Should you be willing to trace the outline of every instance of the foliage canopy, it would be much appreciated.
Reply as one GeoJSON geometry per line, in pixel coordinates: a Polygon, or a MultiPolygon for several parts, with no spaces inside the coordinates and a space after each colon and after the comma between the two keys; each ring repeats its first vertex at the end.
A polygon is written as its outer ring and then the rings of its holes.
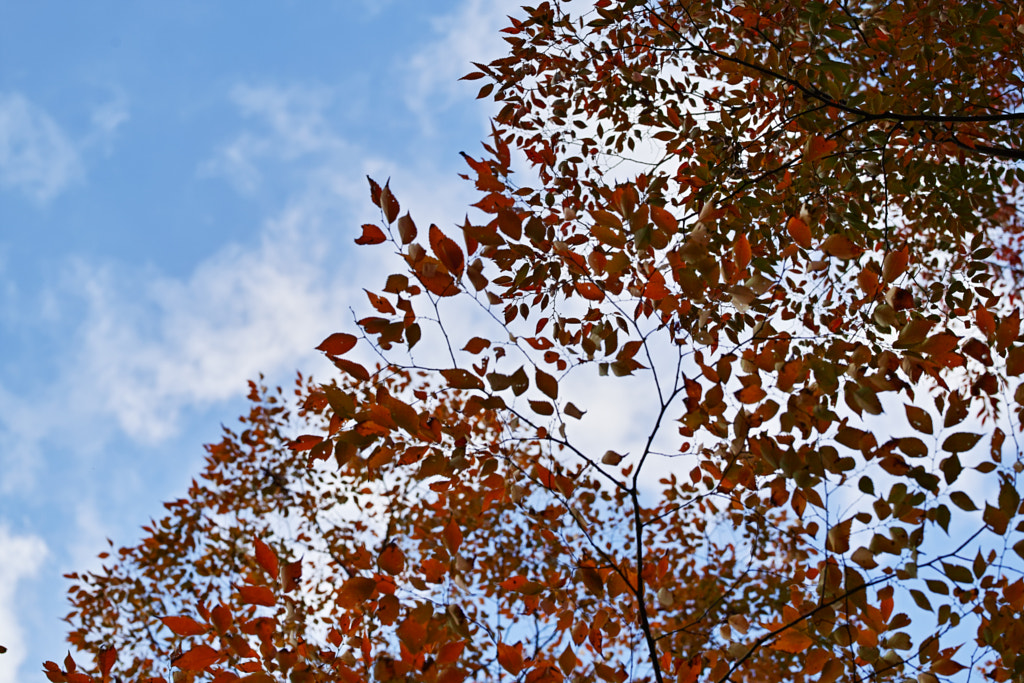
{"type": "MultiPolygon", "coordinates": [[[[388,186],[369,181],[381,223],[364,225],[357,244],[392,246],[402,264],[368,299],[373,312],[319,347],[342,372],[332,383],[298,382],[297,403],[255,384],[243,430],[210,447],[205,473],[137,547],[120,549],[100,572],[72,576],[72,644],[98,656],[96,679],[173,676],[175,680],[668,681],[940,680],[976,672],[999,682],[1024,676],[1024,547],[1020,490],[1024,355],[1020,296],[1023,10],[1010,3],[937,0],[849,2],[598,0],[530,6],[504,30],[509,54],[466,75],[500,106],[482,157],[465,157],[480,199],[453,238],[433,224],[422,232],[388,186]],[[628,434],[608,432],[608,416],[629,419],[628,434]],[[375,367],[357,361],[360,348],[379,354],[375,367]],[[471,335],[461,331],[466,310],[476,311],[471,335]]],[[[45,665],[53,682],[88,680],[69,660],[45,665]]]]}

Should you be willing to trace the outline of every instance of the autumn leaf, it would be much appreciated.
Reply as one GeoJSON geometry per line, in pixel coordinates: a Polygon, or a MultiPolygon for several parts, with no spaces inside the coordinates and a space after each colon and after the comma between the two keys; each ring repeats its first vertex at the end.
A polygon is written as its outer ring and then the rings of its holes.
{"type": "Polygon", "coordinates": [[[483,381],[475,375],[461,368],[455,368],[440,371],[440,373],[445,379],[450,387],[457,389],[467,390],[476,389],[480,390],[484,389],[483,381]]]}
{"type": "Polygon", "coordinates": [[[826,254],[840,259],[849,260],[857,257],[864,252],[862,248],[854,244],[850,239],[843,235],[838,234],[834,234],[829,236],[821,243],[821,250],[826,254]]]}
{"type": "Polygon", "coordinates": [[[202,672],[219,660],[222,654],[205,644],[200,644],[179,655],[172,660],[172,665],[183,671],[190,672],[202,672]]]}
{"type": "Polygon", "coordinates": [[[343,355],[353,348],[357,342],[357,338],[353,335],[342,333],[334,333],[322,341],[316,348],[332,356],[338,356],[343,355]]]}
{"type": "Polygon", "coordinates": [[[202,635],[207,631],[206,627],[187,616],[168,616],[160,619],[172,632],[179,636],[187,636],[202,635]]]}
{"type": "Polygon", "coordinates": [[[414,222],[410,215],[406,213],[398,219],[397,227],[402,244],[407,245],[414,241],[418,232],[414,222]]]}
{"type": "Polygon", "coordinates": [[[750,262],[751,256],[751,248],[746,235],[740,234],[735,241],[733,245],[734,255],[734,259],[737,269],[744,270],[750,262]]]}
{"type": "Polygon", "coordinates": [[[276,604],[276,597],[269,587],[264,586],[246,585],[241,585],[238,589],[243,603],[264,606],[272,606],[276,604]]]}
{"type": "Polygon", "coordinates": [[[362,233],[360,237],[355,240],[355,243],[361,245],[373,245],[383,243],[387,238],[384,232],[378,226],[371,224],[364,224],[362,227],[362,233]]]}
{"type": "Polygon", "coordinates": [[[499,641],[497,644],[498,660],[499,664],[509,673],[516,676],[523,669],[524,665],[522,650],[522,643],[517,643],[513,646],[511,646],[499,641]]]}
{"type": "Polygon", "coordinates": [[[834,140],[830,140],[818,135],[814,135],[808,139],[804,149],[803,160],[808,163],[817,161],[825,157],[834,151],[838,147],[838,143],[834,140]]]}
{"type": "Polygon", "coordinates": [[[255,556],[258,564],[270,575],[272,579],[277,580],[279,575],[277,555],[267,545],[258,539],[255,539],[255,556]]]}
{"type": "Polygon", "coordinates": [[[812,640],[804,634],[791,628],[786,630],[770,644],[771,649],[794,654],[800,653],[804,651],[813,644],[812,640]]]}
{"type": "Polygon", "coordinates": [[[382,549],[377,561],[380,568],[389,574],[394,575],[402,573],[405,567],[405,559],[404,554],[400,548],[394,543],[390,543],[382,549]]]}
{"type": "Polygon", "coordinates": [[[458,244],[443,234],[437,226],[432,224],[429,230],[429,235],[431,247],[435,255],[448,271],[458,277],[464,272],[465,262],[464,254],[458,244]]]}
{"type": "Polygon", "coordinates": [[[803,248],[808,249],[812,246],[812,235],[810,229],[805,222],[798,217],[791,217],[787,222],[787,230],[792,239],[803,248]]]}

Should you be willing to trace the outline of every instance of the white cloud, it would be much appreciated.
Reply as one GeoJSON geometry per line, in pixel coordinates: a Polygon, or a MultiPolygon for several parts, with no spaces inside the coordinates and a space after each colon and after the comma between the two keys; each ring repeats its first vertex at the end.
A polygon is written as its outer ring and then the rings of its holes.
{"type": "Polygon", "coordinates": [[[270,162],[314,161],[318,158],[335,159],[350,148],[332,129],[324,111],[333,99],[326,88],[293,86],[285,88],[270,86],[239,85],[231,90],[231,99],[245,118],[254,119],[263,130],[256,131],[246,130],[218,149],[212,157],[200,166],[200,175],[223,176],[241,192],[253,193],[260,187],[262,176],[260,166],[270,162]]]}
{"type": "Polygon", "coordinates": [[[127,97],[120,89],[114,88],[110,99],[93,107],[90,116],[91,130],[81,143],[82,149],[97,146],[101,147],[104,153],[110,154],[113,141],[117,132],[130,118],[130,114],[127,97]]]}
{"type": "Polygon", "coordinates": [[[341,320],[344,297],[317,254],[322,245],[317,237],[320,218],[315,207],[292,205],[270,222],[260,243],[250,249],[229,245],[200,264],[186,280],[154,276],[144,283],[129,282],[142,274],[126,275],[80,264],[76,277],[87,301],[87,316],[81,330],[80,376],[74,384],[87,387],[98,398],[100,410],[115,416],[121,429],[134,438],[150,441],[162,439],[172,433],[181,407],[233,398],[244,391],[246,381],[262,371],[273,372],[308,361],[316,344],[341,320]]]}
{"type": "Polygon", "coordinates": [[[410,81],[406,98],[407,106],[418,116],[425,131],[433,129],[432,117],[465,96],[473,87],[457,80],[474,69],[472,62],[486,63],[503,52],[505,44],[501,39],[499,31],[508,22],[507,15],[519,14],[519,3],[508,0],[466,0],[457,11],[433,21],[433,29],[437,37],[412,57],[407,66],[410,81]]]}
{"type": "Polygon", "coordinates": [[[0,93],[0,187],[21,191],[34,201],[44,204],[82,176],[82,164],[74,143],[47,112],[18,93],[0,93]]]}
{"type": "Polygon", "coordinates": [[[19,680],[18,669],[25,658],[25,638],[17,615],[18,582],[36,575],[47,553],[46,545],[41,538],[30,535],[15,535],[4,525],[0,524],[0,546],[4,554],[4,561],[0,563],[0,644],[9,650],[0,657],[0,683],[15,683],[19,680]]]}

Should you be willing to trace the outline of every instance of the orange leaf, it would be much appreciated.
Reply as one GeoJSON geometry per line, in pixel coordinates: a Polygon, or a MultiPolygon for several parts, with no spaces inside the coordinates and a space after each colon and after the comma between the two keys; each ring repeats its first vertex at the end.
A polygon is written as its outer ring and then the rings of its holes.
{"type": "Polygon", "coordinates": [[[221,654],[217,651],[205,644],[201,644],[180,655],[172,660],[172,665],[184,671],[199,672],[203,671],[213,664],[220,658],[221,654]]]}
{"type": "Polygon", "coordinates": [[[362,235],[354,241],[360,245],[373,245],[382,243],[387,240],[385,233],[378,226],[371,224],[362,224],[362,235]]]}
{"type": "Polygon", "coordinates": [[[585,299],[599,302],[604,300],[604,294],[597,286],[589,282],[578,282],[575,287],[578,293],[585,299]]]}
{"type": "Polygon", "coordinates": [[[266,606],[272,606],[276,604],[276,598],[271,589],[265,586],[241,585],[239,589],[243,604],[250,604],[266,606]]]}
{"type": "Polygon", "coordinates": [[[654,205],[650,205],[650,213],[653,221],[658,228],[671,234],[675,234],[678,229],[678,222],[675,216],[670,212],[663,208],[654,205]]]}
{"type": "Polygon", "coordinates": [[[803,159],[806,162],[814,162],[826,156],[836,149],[838,145],[836,141],[827,139],[821,136],[814,135],[807,141],[804,152],[803,159]]]}
{"type": "Polygon", "coordinates": [[[849,538],[851,530],[853,518],[850,518],[845,521],[830,528],[827,535],[826,542],[826,549],[831,552],[842,554],[849,550],[849,538]]]}
{"type": "Polygon", "coordinates": [[[187,616],[168,616],[160,619],[172,632],[179,636],[189,636],[200,635],[206,632],[206,627],[187,616]]]}
{"type": "Polygon", "coordinates": [[[353,348],[357,342],[357,338],[351,334],[339,333],[334,333],[322,341],[316,348],[331,356],[339,356],[344,354],[353,348]]]}
{"type": "Polygon", "coordinates": [[[822,251],[827,255],[846,260],[855,258],[864,252],[862,248],[854,244],[850,239],[843,235],[838,234],[834,234],[827,237],[821,245],[822,251]]]}
{"type": "Polygon", "coordinates": [[[524,663],[522,652],[522,643],[517,643],[514,647],[501,642],[497,643],[498,657],[498,661],[501,666],[512,675],[516,675],[523,669],[524,663]]]}
{"type": "Polygon", "coordinates": [[[302,451],[311,450],[324,440],[322,437],[314,435],[302,435],[289,443],[288,447],[294,451],[302,451]]]}
{"type": "Polygon", "coordinates": [[[740,234],[734,243],[733,247],[734,251],[734,260],[737,267],[740,271],[744,270],[750,262],[751,256],[751,248],[748,240],[745,234],[740,234]]]}
{"type": "Polygon", "coordinates": [[[660,271],[655,270],[652,274],[644,290],[643,296],[654,301],[659,301],[670,295],[670,293],[666,286],[666,280],[660,271]]]}
{"type": "Polygon", "coordinates": [[[812,244],[812,236],[810,228],[804,221],[797,217],[791,217],[787,223],[787,229],[793,240],[803,248],[810,248],[812,244]]]}
{"type": "Polygon", "coordinates": [[[279,577],[278,560],[275,553],[264,543],[258,539],[255,539],[255,554],[257,562],[275,581],[279,577]]]}
{"type": "Polygon", "coordinates": [[[369,380],[370,376],[368,371],[360,364],[332,356],[331,361],[336,367],[357,379],[365,382],[369,380]]]}
{"type": "Polygon", "coordinates": [[[772,649],[794,654],[801,653],[813,644],[813,641],[807,636],[791,628],[783,632],[770,646],[772,649]]]}
{"type": "Polygon", "coordinates": [[[905,272],[908,264],[909,256],[909,252],[908,247],[904,246],[902,250],[889,252],[885,257],[883,261],[882,271],[883,279],[887,282],[892,282],[905,272]]]}

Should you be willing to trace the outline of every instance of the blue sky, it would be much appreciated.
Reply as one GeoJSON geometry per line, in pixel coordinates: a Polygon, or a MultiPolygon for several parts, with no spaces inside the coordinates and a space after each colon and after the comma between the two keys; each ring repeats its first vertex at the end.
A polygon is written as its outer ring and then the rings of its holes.
{"type": "Polygon", "coordinates": [[[296,370],[329,373],[313,348],[326,334],[352,326],[348,306],[379,281],[385,264],[352,244],[360,223],[373,219],[364,175],[387,179],[419,222],[450,226],[459,222],[472,198],[458,150],[478,150],[491,109],[474,99],[478,84],[456,81],[471,65],[502,54],[498,32],[517,3],[491,0],[377,0],[133,3],[0,2],[0,555],[0,642],[10,649],[0,660],[0,683],[37,680],[40,662],[64,654],[65,572],[93,566],[108,537],[120,545],[134,542],[140,526],[183,490],[203,459],[203,447],[243,410],[246,380],[263,371],[272,382],[289,382],[296,370]]]}

